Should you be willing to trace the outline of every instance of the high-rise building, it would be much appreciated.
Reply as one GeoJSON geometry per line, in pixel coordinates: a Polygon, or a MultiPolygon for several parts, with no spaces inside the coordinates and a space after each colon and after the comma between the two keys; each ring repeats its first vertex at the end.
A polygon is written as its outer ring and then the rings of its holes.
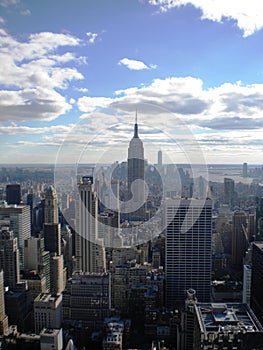
{"type": "Polygon", "coordinates": [[[21,188],[19,184],[10,184],[6,186],[6,201],[8,205],[14,204],[19,205],[21,201],[21,188]]]}
{"type": "Polygon", "coordinates": [[[182,199],[170,200],[168,199],[166,203],[166,221],[167,225],[166,232],[166,253],[165,260],[166,282],[166,305],[169,307],[174,307],[184,302],[187,289],[193,289],[196,291],[198,300],[203,301],[210,301],[210,295],[212,252],[211,242],[212,240],[212,204],[210,199],[203,200],[193,199],[182,199]]]}
{"type": "Polygon", "coordinates": [[[43,328],[57,328],[57,329],[61,328],[62,322],[62,294],[55,295],[47,294],[40,294],[34,301],[34,312],[35,332],[39,334],[43,328]]]}
{"type": "Polygon", "coordinates": [[[50,252],[51,254],[53,253],[54,254],[61,255],[61,229],[60,224],[56,223],[45,223],[44,226],[44,236],[45,250],[50,252]]]}
{"type": "Polygon", "coordinates": [[[253,242],[252,245],[252,265],[251,288],[251,294],[250,305],[252,309],[261,323],[263,324],[263,300],[262,296],[263,274],[263,242],[253,242]]]}
{"type": "Polygon", "coordinates": [[[243,288],[242,299],[242,303],[245,304],[250,305],[251,293],[251,277],[252,273],[251,266],[250,264],[247,264],[243,265],[243,288]]]}
{"type": "Polygon", "coordinates": [[[63,265],[64,267],[63,255],[53,255],[52,257],[51,255],[50,266],[50,292],[53,294],[57,294],[62,292],[64,288],[63,277],[63,270],[64,272],[63,265]]]}
{"type": "Polygon", "coordinates": [[[247,228],[247,220],[246,215],[244,212],[238,211],[236,212],[234,212],[234,213],[232,221],[232,264],[240,268],[243,266],[243,259],[245,255],[245,253],[249,245],[249,241],[248,240],[246,226],[247,228]]]}
{"type": "Polygon", "coordinates": [[[224,178],[224,203],[229,205],[231,206],[233,204],[235,196],[235,183],[233,179],[229,178],[224,178]]]}
{"type": "Polygon", "coordinates": [[[158,165],[161,166],[162,166],[162,152],[160,149],[158,152],[158,165]]]}
{"type": "Polygon", "coordinates": [[[44,223],[46,224],[50,223],[53,224],[57,224],[59,223],[58,210],[58,202],[56,192],[54,187],[53,186],[49,186],[46,190],[45,193],[44,212],[44,223]]]}
{"type": "Polygon", "coordinates": [[[243,163],[242,173],[243,177],[247,177],[248,175],[248,164],[247,163],[243,163]]]}
{"type": "Polygon", "coordinates": [[[105,269],[105,250],[103,246],[103,241],[98,239],[98,202],[97,195],[94,189],[93,180],[91,177],[82,177],[78,185],[79,193],[79,197],[77,215],[77,230],[75,239],[76,253],[76,270],[84,272],[103,272],[105,269]]]}
{"type": "Polygon", "coordinates": [[[144,197],[145,193],[144,186],[145,170],[144,149],[143,144],[138,134],[137,113],[134,128],[134,134],[129,144],[128,153],[128,200],[131,200],[131,204],[129,207],[129,220],[145,220],[145,203],[144,197]]]}
{"type": "Polygon", "coordinates": [[[5,334],[8,328],[8,317],[6,316],[5,309],[5,305],[4,294],[5,290],[4,285],[4,275],[3,271],[4,270],[0,271],[0,335],[1,335],[5,334]]]}
{"type": "MultiPolygon", "coordinates": [[[[35,278],[41,282],[39,278],[45,277],[45,291],[50,291],[50,268],[51,262],[50,253],[44,249],[44,239],[40,237],[31,237],[25,241],[25,248],[24,253],[25,251],[24,264],[24,269],[28,271],[35,271],[35,278]],[[36,275],[39,274],[39,276],[36,275]]],[[[32,279],[34,279],[32,275],[32,279]]]]}
{"type": "Polygon", "coordinates": [[[263,197],[258,197],[257,200],[256,218],[256,240],[262,239],[263,231],[263,197]],[[260,239],[259,237],[260,235],[260,239]]]}
{"type": "Polygon", "coordinates": [[[63,320],[71,322],[82,321],[83,327],[88,327],[92,330],[97,329],[95,330],[101,329],[105,318],[109,317],[111,308],[111,287],[110,274],[106,273],[101,274],[91,273],[73,273],[72,278],[69,278],[66,284],[66,287],[63,293],[63,320]]]}
{"type": "Polygon", "coordinates": [[[14,238],[13,232],[6,227],[2,227],[0,230],[0,270],[3,269],[4,273],[4,284],[12,289],[20,281],[19,266],[19,256],[18,243],[17,238],[14,238]]]}
{"type": "Polygon", "coordinates": [[[6,313],[8,317],[9,324],[16,325],[19,332],[24,332],[29,331],[33,329],[32,319],[33,305],[33,298],[30,290],[29,289],[26,281],[20,281],[12,290],[8,290],[5,294],[5,303],[6,313]]]}
{"type": "Polygon", "coordinates": [[[31,233],[30,207],[31,206],[25,205],[8,205],[4,201],[0,206],[0,220],[5,220],[9,222],[9,230],[13,231],[14,237],[18,239],[19,252],[20,256],[20,267],[23,267],[24,253],[24,241],[30,237],[31,233]]]}

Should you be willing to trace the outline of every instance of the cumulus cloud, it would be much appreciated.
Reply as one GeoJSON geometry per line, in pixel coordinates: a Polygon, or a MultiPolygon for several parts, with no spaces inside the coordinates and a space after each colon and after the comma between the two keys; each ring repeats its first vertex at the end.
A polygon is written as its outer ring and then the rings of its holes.
{"type": "Polygon", "coordinates": [[[152,121],[159,125],[161,122],[160,114],[166,113],[165,122],[166,126],[170,128],[174,120],[174,115],[180,118],[186,123],[191,126],[214,130],[214,129],[223,130],[242,130],[259,129],[263,127],[262,120],[263,98],[263,84],[258,84],[244,85],[240,82],[223,84],[217,87],[205,89],[201,79],[190,77],[172,77],[164,79],[155,79],[149,86],[135,87],[116,91],[114,98],[96,97],[89,97],[85,96],[80,98],[77,103],[79,108],[82,112],[90,113],[99,108],[111,108],[124,113],[133,113],[137,107],[142,120],[147,119],[151,115],[152,121]]]}
{"type": "Polygon", "coordinates": [[[133,70],[137,70],[152,69],[156,69],[157,66],[152,64],[148,66],[144,62],[137,60],[135,60],[127,58],[123,58],[117,63],[120,65],[126,66],[128,69],[133,70]]]}
{"type": "Polygon", "coordinates": [[[263,23],[262,4],[261,0],[250,0],[252,1],[242,0],[237,1],[219,0],[210,1],[204,0],[148,0],[151,5],[159,6],[158,7],[162,13],[172,8],[184,6],[189,4],[194,6],[202,11],[202,19],[207,19],[213,21],[221,22],[225,19],[230,20],[234,20],[239,28],[243,31],[244,38],[263,28],[263,23]]]}
{"type": "Polygon", "coordinates": [[[71,109],[71,106],[62,95],[55,91],[39,87],[34,89],[25,89],[16,91],[0,90],[0,121],[22,121],[31,119],[34,120],[52,120],[58,117],[58,116],[67,112],[71,109]]]}
{"type": "Polygon", "coordinates": [[[1,98],[0,107],[0,121],[15,120],[40,119],[45,120],[51,120],[68,111],[71,107],[64,97],[56,89],[66,89],[70,81],[84,79],[83,75],[75,68],[71,68],[64,65],[70,62],[78,61],[79,58],[69,51],[63,52],[63,47],[76,46],[80,45],[80,40],[70,35],[47,32],[32,34],[24,41],[18,41],[2,29],[0,32],[0,59],[2,63],[0,66],[0,83],[3,87],[0,93],[1,98]],[[61,53],[57,53],[58,47],[61,53]]]}
{"type": "Polygon", "coordinates": [[[92,44],[94,44],[95,41],[98,35],[97,33],[87,32],[86,34],[88,38],[88,42],[92,44]]]}

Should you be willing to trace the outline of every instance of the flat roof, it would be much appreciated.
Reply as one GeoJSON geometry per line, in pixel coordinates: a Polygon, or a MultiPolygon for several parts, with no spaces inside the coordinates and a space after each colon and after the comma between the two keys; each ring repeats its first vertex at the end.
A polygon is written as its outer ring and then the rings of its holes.
{"type": "Polygon", "coordinates": [[[196,313],[201,332],[205,333],[228,332],[240,331],[245,332],[263,332],[263,328],[251,309],[248,305],[239,303],[195,303],[195,309],[196,313]]]}

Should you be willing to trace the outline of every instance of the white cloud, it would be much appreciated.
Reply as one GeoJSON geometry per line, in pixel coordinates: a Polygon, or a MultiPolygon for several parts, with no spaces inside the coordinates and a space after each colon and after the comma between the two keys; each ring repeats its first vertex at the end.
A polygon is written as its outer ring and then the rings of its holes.
{"type": "Polygon", "coordinates": [[[202,11],[202,19],[206,19],[219,22],[223,21],[225,19],[232,20],[236,21],[237,26],[243,31],[245,37],[249,36],[258,30],[262,29],[263,25],[262,0],[253,0],[249,1],[245,0],[237,0],[239,1],[231,0],[215,0],[211,1],[203,0],[149,0],[149,3],[159,7],[160,11],[165,12],[172,8],[179,7],[190,4],[202,11]]]}
{"type": "Polygon", "coordinates": [[[133,70],[137,70],[152,69],[156,69],[157,66],[152,64],[148,66],[143,62],[138,60],[135,60],[127,58],[122,58],[118,63],[119,65],[123,65],[127,67],[128,69],[133,70]]]}
{"type": "Polygon", "coordinates": [[[80,111],[90,113],[88,112],[92,112],[97,108],[101,108],[106,107],[112,103],[113,102],[111,98],[99,97],[89,97],[85,96],[80,98],[79,97],[77,104],[80,111]]]}
{"type": "Polygon", "coordinates": [[[92,44],[94,43],[96,38],[97,38],[98,34],[97,33],[87,32],[86,34],[88,38],[88,42],[92,44]]]}
{"type": "Polygon", "coordinates": [[[3,30],[0,30],[0,58],[1,62],[0,69],[0,83],[3,87],[0,93],[2,99],[0,103],[0,121],[36,119],[51,120],[68,111],[71,107],[64,97],[56,89],[66,89],[70,81],[84,79],[83,75],[75,68],[71,68],[63,65],[71,61],[78,61],[79,58],[69,51],[58,53],[56,52],[59,47],[62,52],[64,47],[80,45],[80,39],[70,35],[45,32],[30,35],[26,41],[18,41],[3,30]]]}
{"type": "Polygon", "coordinates": [[[39,88],[34,89],[25,89],[17,91],[7,91],[9,90],[0,91],[0,121],[20,121],[32,119],[33,120],[52,120],[58,117],[58,116],[67,112],[71,109],[71,105],[67,103],[64,97],[54,90],[39,88]]]}
{"type": "Polygon", "coordinates": [[[8,7],[13,5],[17,5],[20,1],[21,0],[2,0],[1,2],[0,0],[0,5],[3,7],[8,7]]]}
{"type": "Polygon", "coordinates": [[[24,16],[30,16],[31,15],[31,11],[28,9],[21,11],[21,14],[24,16]]]}
{"type": "Polygon", "coordinates": [[[15,125],[13,122],[12,125],[4,126],[0,126],[0,134],[38,134],[53,133],[57,132],[58,133],[66,133],[68,132],[72,129],[73,125],[55,125],[47,127],[31,127],[19,125],[15,125]]]}
{"type": "MultiPolygon", "coordinates": [[[[117,117],[118,124],[133,122],[136,108],[138,113],[140,128],[151,125],[153,134],[155,129],[160,130],[168,135],[172,135],[172,141],[181,142],[189,153],[196,135],[199,144],[208,156],[210,162],[213,158],[213,149],[217,155],[215,159],[223,162],[231,147],[231,153],[238,149],[254,151],[255,158],[260,159],[258,150],[262,148],[263,118],[262,114],[263,104],[263,84],[244,85],[240,82],[223,84],[210,89],[204,89],[202,79],[190,77],[171,77],[166,79],[155,79],[149,86],[136,87],[115,91],[116,97],[111,98],[97,97],[83,97],[78,100],[78,105],[81,111],[88,113],[81,117],[90,119],[90,129],[97,135],[100,129],[110,124],[107,111],[111,110],[117,117]],[[94,111],[106,108],[104,116],[97,118],[94,111]]],[[[118,143],[124,142],[130,136],[131,132],[124,135],[117,129],[110,134],[102,147],[110,147],[116,136],[118,143]]],[[[164,136],[148,135],[142,132],[141,136],[145,142],[149,142],[153,139],[156,144],[168,149],[169,143],[162,142],[164,136]]],[[[243,151],[244,155],[250,153],[243,151]]]]}
{"type": "Polygon", "coordinates": [[[4,24],[5,22],[4,18],[0,16],[0,24],[4,24]]]}

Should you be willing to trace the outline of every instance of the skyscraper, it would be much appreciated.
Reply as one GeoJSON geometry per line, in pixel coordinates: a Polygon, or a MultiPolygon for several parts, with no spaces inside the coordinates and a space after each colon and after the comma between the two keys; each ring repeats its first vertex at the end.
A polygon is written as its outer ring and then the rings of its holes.
{"type": "Polygon", "coordinates": [[[59,223],[58,214],[58,204],[56,192],[54,187],[52,186],[50,186],[46,189],[45,194],[44,213],[44,223],[46,224],[50,223],[53,224],[57,224],[59,223]]]}
{"type": "Polygon", "coordinates": [[[144,193],[144,170],[145,166],[144,153],[144,149],[143,144],[141,140],[138,135],[137,112],[136,117],[134,128],[134,134],[129,144],[128,153],[128,200],[132,200],[132,204],[130,207],[130,214],[129,216],[130,220],[144,220],[145,216],[144,193]]]}
{"type": "Polygon", "coordinates": [[[247,249],[249,245],[249,241],[247,235],[246,226],[247,228],[247,223],[246,214],[243,212],[239,211],[234,213],[232,223],[232,262],[235,266],[240,268],[241,269],[243,265],[243,258],[247,249]]]}
{"type": "Polygon", "coordinates": [[[96,192],[94,189],[93,181],[93,177],[82,177],[78,185],[79,193],[79,197],[77,215],[76,214],[77,223],[76,244],[76,270],[84,272],[103,272],[105,269],[105,251],[102,242],[98,240],[98,200],[96,192]]]}
{"type": "Polygon", "coordinates": [[[234,200],[235,194],[235,183],[233,179],[229,178],[224,178],[224,200],[225,204],[232,205],[234,200]]]}
{"type": "Polygon", "coordinates": [[[5,334],[8,328],[8,318],[6,315],[5,310],[4,289],[4,276],[3,270],[1,271],[0,269],[0,335],[1,335],[5,334]]]}
{"type": "Polygon", "coordinates": [[[253,242],[252,245],[252,265],[251,288],[251,297],[250,301],[251,301],[250,305],[252,309],[261,323],[263,323],[263,300],[262,296],[263,274],[263,243],[261,242],[253,242]]]}
{"type": "Polygon", "coordinates": [[[16,284],[20,281],[19,266],[19,257],[18,242],[17,238],[14,238],[13,232],[6,227],[2,227],[0,230],[0,270],[3,269],[4,273],[4,282],[5,286],[9,286],[11,289],[16,286],[16,284]]]}
{"type": "Polygon", "coordinates": [[[8,184],[6,187],[6,202],[9,204],[14,204],[19,205],[21,201],[21,188],[19,184],[8,184]]]}
{"type": "Polygon", "coordinates": [[[158,165],[161,166],[162,166],[162,152],[160,149],[158,152],[158,165]]]}
{"type": "Polygon", "coordinates": [[[18,240],[19,251],[20,259],[20,266],[23,267],[24,251],[24,241],[30,237],[31,226],[30,213],[30,206],[26,205],[8,205],[4,201],[0,206],[0,220],[5,220],[9,222],[9,230],[13,231],[14,235],[18,240]]]}
{"type": "Polygon", "coordinates": [[[212,209],[211,199],[202,200],[192,199],[177,199],[175,200],[168,200],[166,204],[166,220],[167,224],[166,233],[166,255],[165,259],[166,277],[166,306],[173,307],[184,302],[187,289],[194,289],[197,295],[197,299],[201,301],[210,301],[211,270],[212,256],[211,250],[212,228],[212,219],[211,215],[212,209]]]}

